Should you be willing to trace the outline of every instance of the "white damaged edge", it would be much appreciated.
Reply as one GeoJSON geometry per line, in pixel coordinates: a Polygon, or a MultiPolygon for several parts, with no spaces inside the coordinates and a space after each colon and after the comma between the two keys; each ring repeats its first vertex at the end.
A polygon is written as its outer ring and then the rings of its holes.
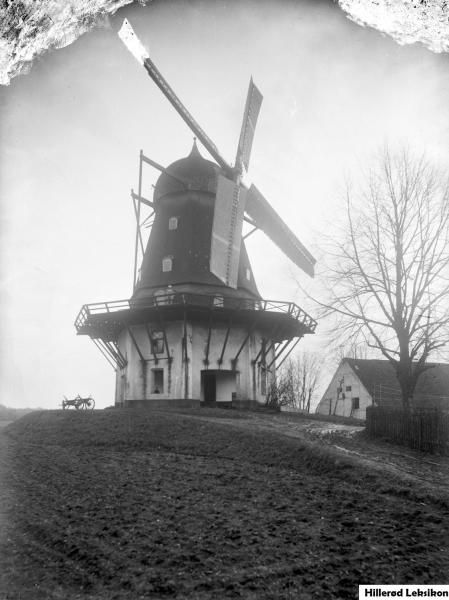
{"type": "MultiPolygon", "coordinates": [[[[133,0],[38,0],[25,0],[19,3],[0,3],[0,85],[9,85],[13,78],[29,71],[35,59],[49,51],[65,47],[71,44],[82,35],[99,26],[109,26],[108,18],[133,0]]],[[[140,4],[145,5],[147,0],[139,0],[140,4]]]]}
{"type": "Polygon", "coordinates": [[[449,52],[449,3],[445,0],[428,0],[418,3],[414,0],[379,0],[373,1],[367,0],[339,0],[339,5],[352,21],[362,26],[370,26],[391,37],[401,45],[416,43],[421,43],[434,53],[449,52]]]}
{"type": "Polygon", "coordinates": [[[135,33],[128,20],[124,19],[122,26],[118,32],[118,35],[122,41],[133,55],[139,63],[143,65],[145,59],[149,58],[149,53],[143,45],[135,33]]]}

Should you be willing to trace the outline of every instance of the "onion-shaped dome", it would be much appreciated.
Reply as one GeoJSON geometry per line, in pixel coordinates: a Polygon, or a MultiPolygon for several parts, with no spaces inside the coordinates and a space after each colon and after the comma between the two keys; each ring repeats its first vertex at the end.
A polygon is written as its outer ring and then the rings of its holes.
{"type": "Polygon", "coordinates": [[[192,149],[188,156],[174,162],[161,174],[156,183],[154,191],[154,201],[157,202],[165,196],[185,192],[187,189],[193,191],[201,191],[215,193],[217,185],[217,177],[221,170],[216,164],[203,158],[200,153],[195,140],[192,149]]]}

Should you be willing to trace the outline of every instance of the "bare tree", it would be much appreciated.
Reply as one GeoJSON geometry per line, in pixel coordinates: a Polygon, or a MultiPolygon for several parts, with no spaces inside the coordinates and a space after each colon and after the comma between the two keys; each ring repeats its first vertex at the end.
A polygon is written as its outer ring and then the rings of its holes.
{"type": "Polygon", "coordinates": [[[311,402],[313,394],[317,387],[319,380],[321,365],[321,359],[314,353],[304,351],[286,360],[277,375],[277,385],[283,392],[283,401],[285,405],[300,409],[306,412],[310,412],[311,402]]]}
{"type": "Polygon", "coordinates": [[[267,390],[266,401],[266,405],[271,408],[279,409],[285,406],[294,406],[294,397],[292,383],[291,379],[283,374],[278,374],[276,380],[272,381],[267,390]]]}
{"type": "Polygon", "coordinates": [[[428,368],[427,361],[430,355],[446,345],[449,339],[449,183],[423,158],[413,159],[407,151],[393,156],[385,149],[373,170],[362,184],[357,195],[348,184],[346,192],[346,223],[341,239],[333,243],[326,277],[327,299],[321,304],[323,315],[336,315],[340,343],[363,343],[378,351],[394,365],[401,391],[404,409],[409,409],[418,378],[428,368]]]}
{"type": "Polygon", "coordinates": [[[367,359],[369,354],[368,348],[364,340],[363,340],[358,343],[353,340],[349,340],[349,344],[345,344],[337,343],[335,348],[330,348],[331,357],[333,362],[339,365],[342,360],[346,358],[361,359],[367,359]]]}

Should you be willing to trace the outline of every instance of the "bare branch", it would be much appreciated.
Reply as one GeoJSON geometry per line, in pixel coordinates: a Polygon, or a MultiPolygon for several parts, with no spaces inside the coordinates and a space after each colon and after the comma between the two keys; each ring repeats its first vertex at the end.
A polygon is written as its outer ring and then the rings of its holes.
{"type": "Polygon", "coordinates": [[[413,158],[407,150],[393,156],[387,148],[356,196],[348,186],[345,199],[346,211],[346,228],[340,238],[334,240],[328,255],[330,263],[326,275],[327,298],[320,300],[313,299],[321,309],[322,316],[338,317],[338,337],[356,342],[363,338],[369,346],[376,349],[394,365],[402,391],[404,406],[408,406],[419,376],[431,353],[449,344],[449,184],[423,157],[413,158]]]}

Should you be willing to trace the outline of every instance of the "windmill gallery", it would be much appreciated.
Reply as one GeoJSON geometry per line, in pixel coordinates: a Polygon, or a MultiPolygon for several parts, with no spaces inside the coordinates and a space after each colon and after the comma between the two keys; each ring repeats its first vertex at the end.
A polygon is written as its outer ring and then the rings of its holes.
{"type": "Polygon", "coordinates": [[[275,378],[276,370],[303,336],[315,332],[316,321],[294,303],[263,300],[258,292],[245,246],[244,221],[252,227],[251,232],[260,229],[298,266],[313,277],[314,259],[254,185],[245,188],[241,180],[243,171],[248,169],[250,153],[262,97],[251,79],[234,167],[228,164],[213,143],[186,109],[149,57],[126,20],[118,34],[216,162],[202,158],[195,141],[189,155],[165,168],[140,152],[138,191],[132,194],[137,224],[136,229],[133,294],[129,300],[116,301],[83,305],[75,323],[78,334],[89,336],[116,371],[116,406],[152,405],[193,406],[200,404],[238,404],[265,403],[267,391],[275,378]],[[144,168],[150,166],[161,171],[151,201],[142,195],[144,168]]]}

